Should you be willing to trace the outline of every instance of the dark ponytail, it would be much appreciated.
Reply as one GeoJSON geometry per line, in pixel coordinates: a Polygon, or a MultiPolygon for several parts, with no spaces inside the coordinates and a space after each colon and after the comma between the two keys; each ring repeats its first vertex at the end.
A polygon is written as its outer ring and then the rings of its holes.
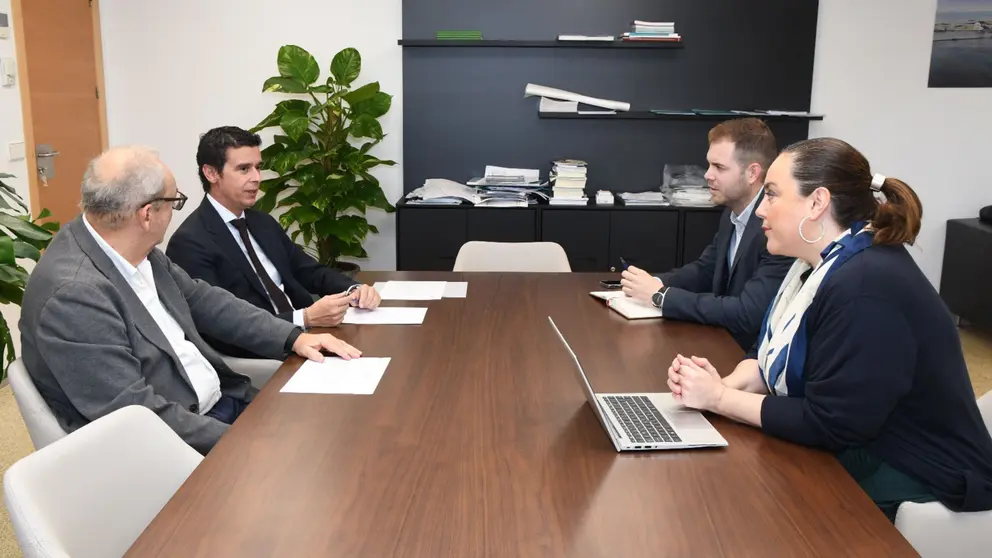
{"type": "Polygon", "coordinates": [[[920,230],[922,215],[922,206],[916,193],[906,184],[900,180],[886,177],[880,189],[886,200],[880,204],[871,185],[874,176],[865,157],[849,144],[834,138],[816,138],[795,143],[782,150],[792,155],[792,173],[803,196],[809,196],[819,187],[827,188],[831,195],[832,217],[843,228],[848,228],[857,221],[869,221],[875,233],[874,244],[895,245],[914,242],[920,230]]]}

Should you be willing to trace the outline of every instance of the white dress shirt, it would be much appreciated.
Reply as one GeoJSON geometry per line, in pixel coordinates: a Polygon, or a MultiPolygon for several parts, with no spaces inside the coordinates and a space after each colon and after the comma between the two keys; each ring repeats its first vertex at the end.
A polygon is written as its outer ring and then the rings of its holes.
{"type": "MultiPolygon", "coordinates": [[[[236,215],[218,202],[207,193],[206,197],[224,222],[251,266],[251,260],[240,234],[231,221],[244,217],[244,213],[236,215]]],[[[267,256],[249,230],[248,235],[255,252],[261,264],[275,285],[285,293],[285,288],[281,276],[273,263],[267,256]]],[[[294,308],[293,317],[293,323],[302,328],[304,324],[303,316],[304,310],[294,308]]],[[[287,297],[292,307],[292,301],[287,297]]]]}
{"type": "Polygon", "coordinates": [[[737,250],[740,244],[747,225],[752,214],[756,203],[761,194],[761,190],[754,198],[750,203],[739,215],[735,215],[731,211],[730,219],[735,228],[735,233],[731,238],[727,255],[728,271],[728,275],[733,266],[737,250]]]}
{"type": "Polygon", "coordinates": [[[159,298],[150,262],[146,257],[135,267],[108,244],[91,226],[84,215],[83,221],[87,229],[121,274],[126,280],[166,338],[181,364],[198,397],[198,412],[202,415],[209,411],[221,397],[219,377],[216,371],[194,344],[187,340],[180,326],[163,305],[159,298]]]}

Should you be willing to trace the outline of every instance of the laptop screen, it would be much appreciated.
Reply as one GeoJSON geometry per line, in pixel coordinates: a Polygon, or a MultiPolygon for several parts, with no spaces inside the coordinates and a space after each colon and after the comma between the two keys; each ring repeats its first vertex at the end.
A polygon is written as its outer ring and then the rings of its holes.
{"type": "Polygon", "coordinates": [[[589,404],[596,414],[605,429],[609,432],[613,432],[613,427],[604,415],[599,403],[591,386],[577,357],[551,317],[549,315],[548,319],[560,339],[565,346],[574,361],[577,372],[576,376],[584,390],[589,404]]]}

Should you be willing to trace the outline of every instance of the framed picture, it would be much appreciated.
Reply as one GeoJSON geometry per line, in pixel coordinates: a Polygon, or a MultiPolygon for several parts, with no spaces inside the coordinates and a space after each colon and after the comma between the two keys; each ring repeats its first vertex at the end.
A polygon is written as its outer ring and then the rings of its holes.
{"type": "Polygon", "coordinates": [[[992,0],[938,0],[935,20],[929,78],[929,88],[992,87],[992,0]]]}

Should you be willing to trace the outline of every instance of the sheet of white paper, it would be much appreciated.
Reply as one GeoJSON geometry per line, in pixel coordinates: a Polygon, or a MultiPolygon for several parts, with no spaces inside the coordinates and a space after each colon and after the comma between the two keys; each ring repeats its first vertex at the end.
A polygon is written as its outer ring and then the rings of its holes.
{"type": "Polygon", "coordinates": [[[446,298],[467,298],[467,292],[468,282],[447,282],[443,296],[446,298]]]}
{"type": "Polygon", "coordinates": [[[388,281],[380,293],[382,300],[437,300],[443,297],[446,282],[442,281],[388,281]]]}
{"type": "Polygon", "coordinates": [[[381,306],[374,310],[366,310],[349,307],[343,320],[343,324],[383,324],[406,325],[419,325],[423,323],[428,308],[386,307],[381,306]]]}
{"type": "Polygon", "coordinates": [[[286,393],[347,394],[373,394],[391,358],[375,358],[371,357],[346,360],[335,357],[325,357],[324,362],[306,361],[282,388],[280,391],[286,393]]]}

